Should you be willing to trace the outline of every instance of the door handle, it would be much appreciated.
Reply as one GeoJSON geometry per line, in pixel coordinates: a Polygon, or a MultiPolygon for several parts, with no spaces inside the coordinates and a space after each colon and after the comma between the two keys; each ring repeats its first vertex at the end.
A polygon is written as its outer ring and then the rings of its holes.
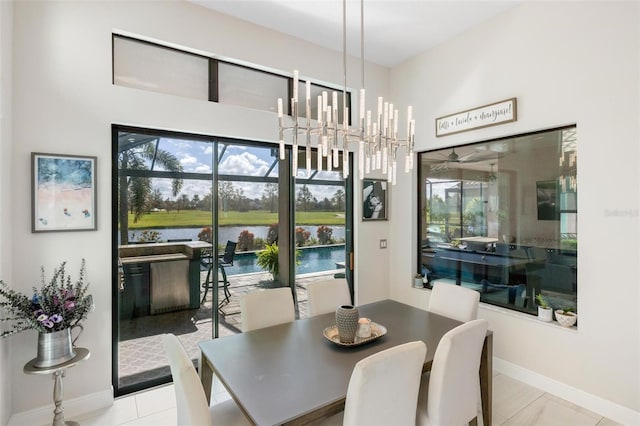
{"type": "Polygon", "coordinates": [[[118,286],[119,292],[124,292],[125,290],[125,277],[124,268],[120,258],[118,258],[118,286]]]}

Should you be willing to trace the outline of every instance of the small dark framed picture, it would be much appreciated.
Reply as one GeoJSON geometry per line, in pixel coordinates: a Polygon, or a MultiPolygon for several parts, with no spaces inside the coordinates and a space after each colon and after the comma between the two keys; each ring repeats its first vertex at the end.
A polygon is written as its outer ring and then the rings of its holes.
{"type": "Polygon", "coordinates": [[[362,221],[383,220],[387,220],[388,187],[388,183],[386,180],[370,179],[365,178],[363,181],[363,194],[362,198],[363,202],[362,209],[362,221]]]}
{"type": "Polygon", "coordinates": [[[536,182],[537,202],[537,212],[538,220],[560,220],[558,181],[553,180],[541,181],[536,182]]]}
{"type": "Polygon", "coordinates": [[[74,231],[97,230],[96,209],[96,157],[39,153],[32,153],[32,232],[74,231]]]}

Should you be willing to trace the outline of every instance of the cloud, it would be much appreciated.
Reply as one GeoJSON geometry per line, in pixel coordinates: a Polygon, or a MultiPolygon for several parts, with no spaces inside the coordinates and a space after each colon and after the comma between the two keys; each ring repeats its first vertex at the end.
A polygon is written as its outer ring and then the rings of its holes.
{"type": "Polygon", "coordinates": [[[199,173],[211,173],[212,171],[212,170],[210,166],[206,164],[199,164],[194,170],[194,172],[199,173]]]}
{"type": "Polygon", "coordinates": [[[250,176],[261,176],[265,174],[269,168],[270,164],[251,153],[246,151],[236,155],[230,155],[224,159],[219,168],[219,172],[223,174],[249,175],[250,176]]]}
{"type": "MultiPolygon", "coordinates": [[[[272,154],[274,149],[270,148],[229,144],[227,146],[218,169],[218,173],[242,176],[264,176],[276,159],[272,154]]],[[[176,139],[163,139],[162,147],[175,155],[186,172],[208,174],[212,173],[213,149],[214,145],[209,143],[176,139]]],[[[161,191],[164,199],[168,198],[172,199],[179,198],[184,194],[191,200],[196,193],[202,198],[209,193],[212,184],[211,180],[183,180],[183,187],[178,197],[173,197],[171,193],[171,179],[161,179],[155,178],[152,185],[161,191]]],[[[246,197],[251,199],[261,198],[264,191],[264,184],[252,182],[232,182],[235,187],[241,189],[246,197]]],[[[320,201],[325,197],[331,199],[339,187],[310,185],[309,188],[314,196],[320,201]]],[[[323,179],[341,181],[339,175],[335,172],[322,171],[316,175],[314,179],[323,179]]],[[[278,166],[276,166],[269,176],[277,177],[278,166]]],[[[306,170],[299,175],[300,179],[306,177],[306,170]]],[[[221,151],[223,145],[219,145],[221,151]]]]}
{"type": "Polygon", "coordinates": [[[185,169],[186,170],[190,165],[197,164],[199,160],[195,157],[190,155],[185,155],[179,160],[185,169]]]}

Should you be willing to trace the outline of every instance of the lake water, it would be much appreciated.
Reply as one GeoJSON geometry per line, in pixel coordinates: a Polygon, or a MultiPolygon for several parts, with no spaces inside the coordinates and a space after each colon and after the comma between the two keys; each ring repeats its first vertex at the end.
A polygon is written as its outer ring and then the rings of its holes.
{"type": "MultiPolygon", "coordinates": [[[[237,241],[239,236],[242,231],[246,230],[254,234],[254,238],[259,238],[266,239],[269,227],[267,226],[230,226],[228,227],[220,227],[219,230],[218,240],[220,244],[224,244],[228,240],[237,241]]],[[[155,229],[149,229],[149,231],[155,231],[159,233],[161,241],[184,239],[198,240],[197,234],[202,230],[202,226],[195,228],[177,228],[155,229]]],[[[345,239],[345,231],[344,226],[329,226],[333,230],[332,237],[335,239],[345,239]]],[[[129,230],[130,242],[136,242],[142,230],[129,230]]],[[[310,236],[317,238],[317,230],[318,226],[302,226],[306,231],[310,232],[310,236]]]]}

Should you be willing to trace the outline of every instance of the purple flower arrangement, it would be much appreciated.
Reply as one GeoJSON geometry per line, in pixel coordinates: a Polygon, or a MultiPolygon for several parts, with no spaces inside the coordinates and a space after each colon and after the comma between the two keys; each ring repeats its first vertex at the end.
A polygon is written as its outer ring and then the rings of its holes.
{"type": "Polygon", "coordinates": [[[84,284],[85,270],[85,261],[83,258],[78,282],[72,283],[70,276],[66,275],[65,268],[66,262],[62,263],[59,268],[55,269],[53,276],[49,283],[45,283],[44,267],[42,269],[42,287],[38,289],[34,287],[32,296],[29,297],[12,289],[4,282],[0,280],[0,305],[10,317],[0,319],[0,321],[12,321],[12,329],[3,332],[0,337],[5,337],[29,329],[34,329],[42,333],[49,333],[59,331],[73,326],[87,318],[88,313],[94,309],[92,296],[87,294],[88,284],[84,284]]]}

